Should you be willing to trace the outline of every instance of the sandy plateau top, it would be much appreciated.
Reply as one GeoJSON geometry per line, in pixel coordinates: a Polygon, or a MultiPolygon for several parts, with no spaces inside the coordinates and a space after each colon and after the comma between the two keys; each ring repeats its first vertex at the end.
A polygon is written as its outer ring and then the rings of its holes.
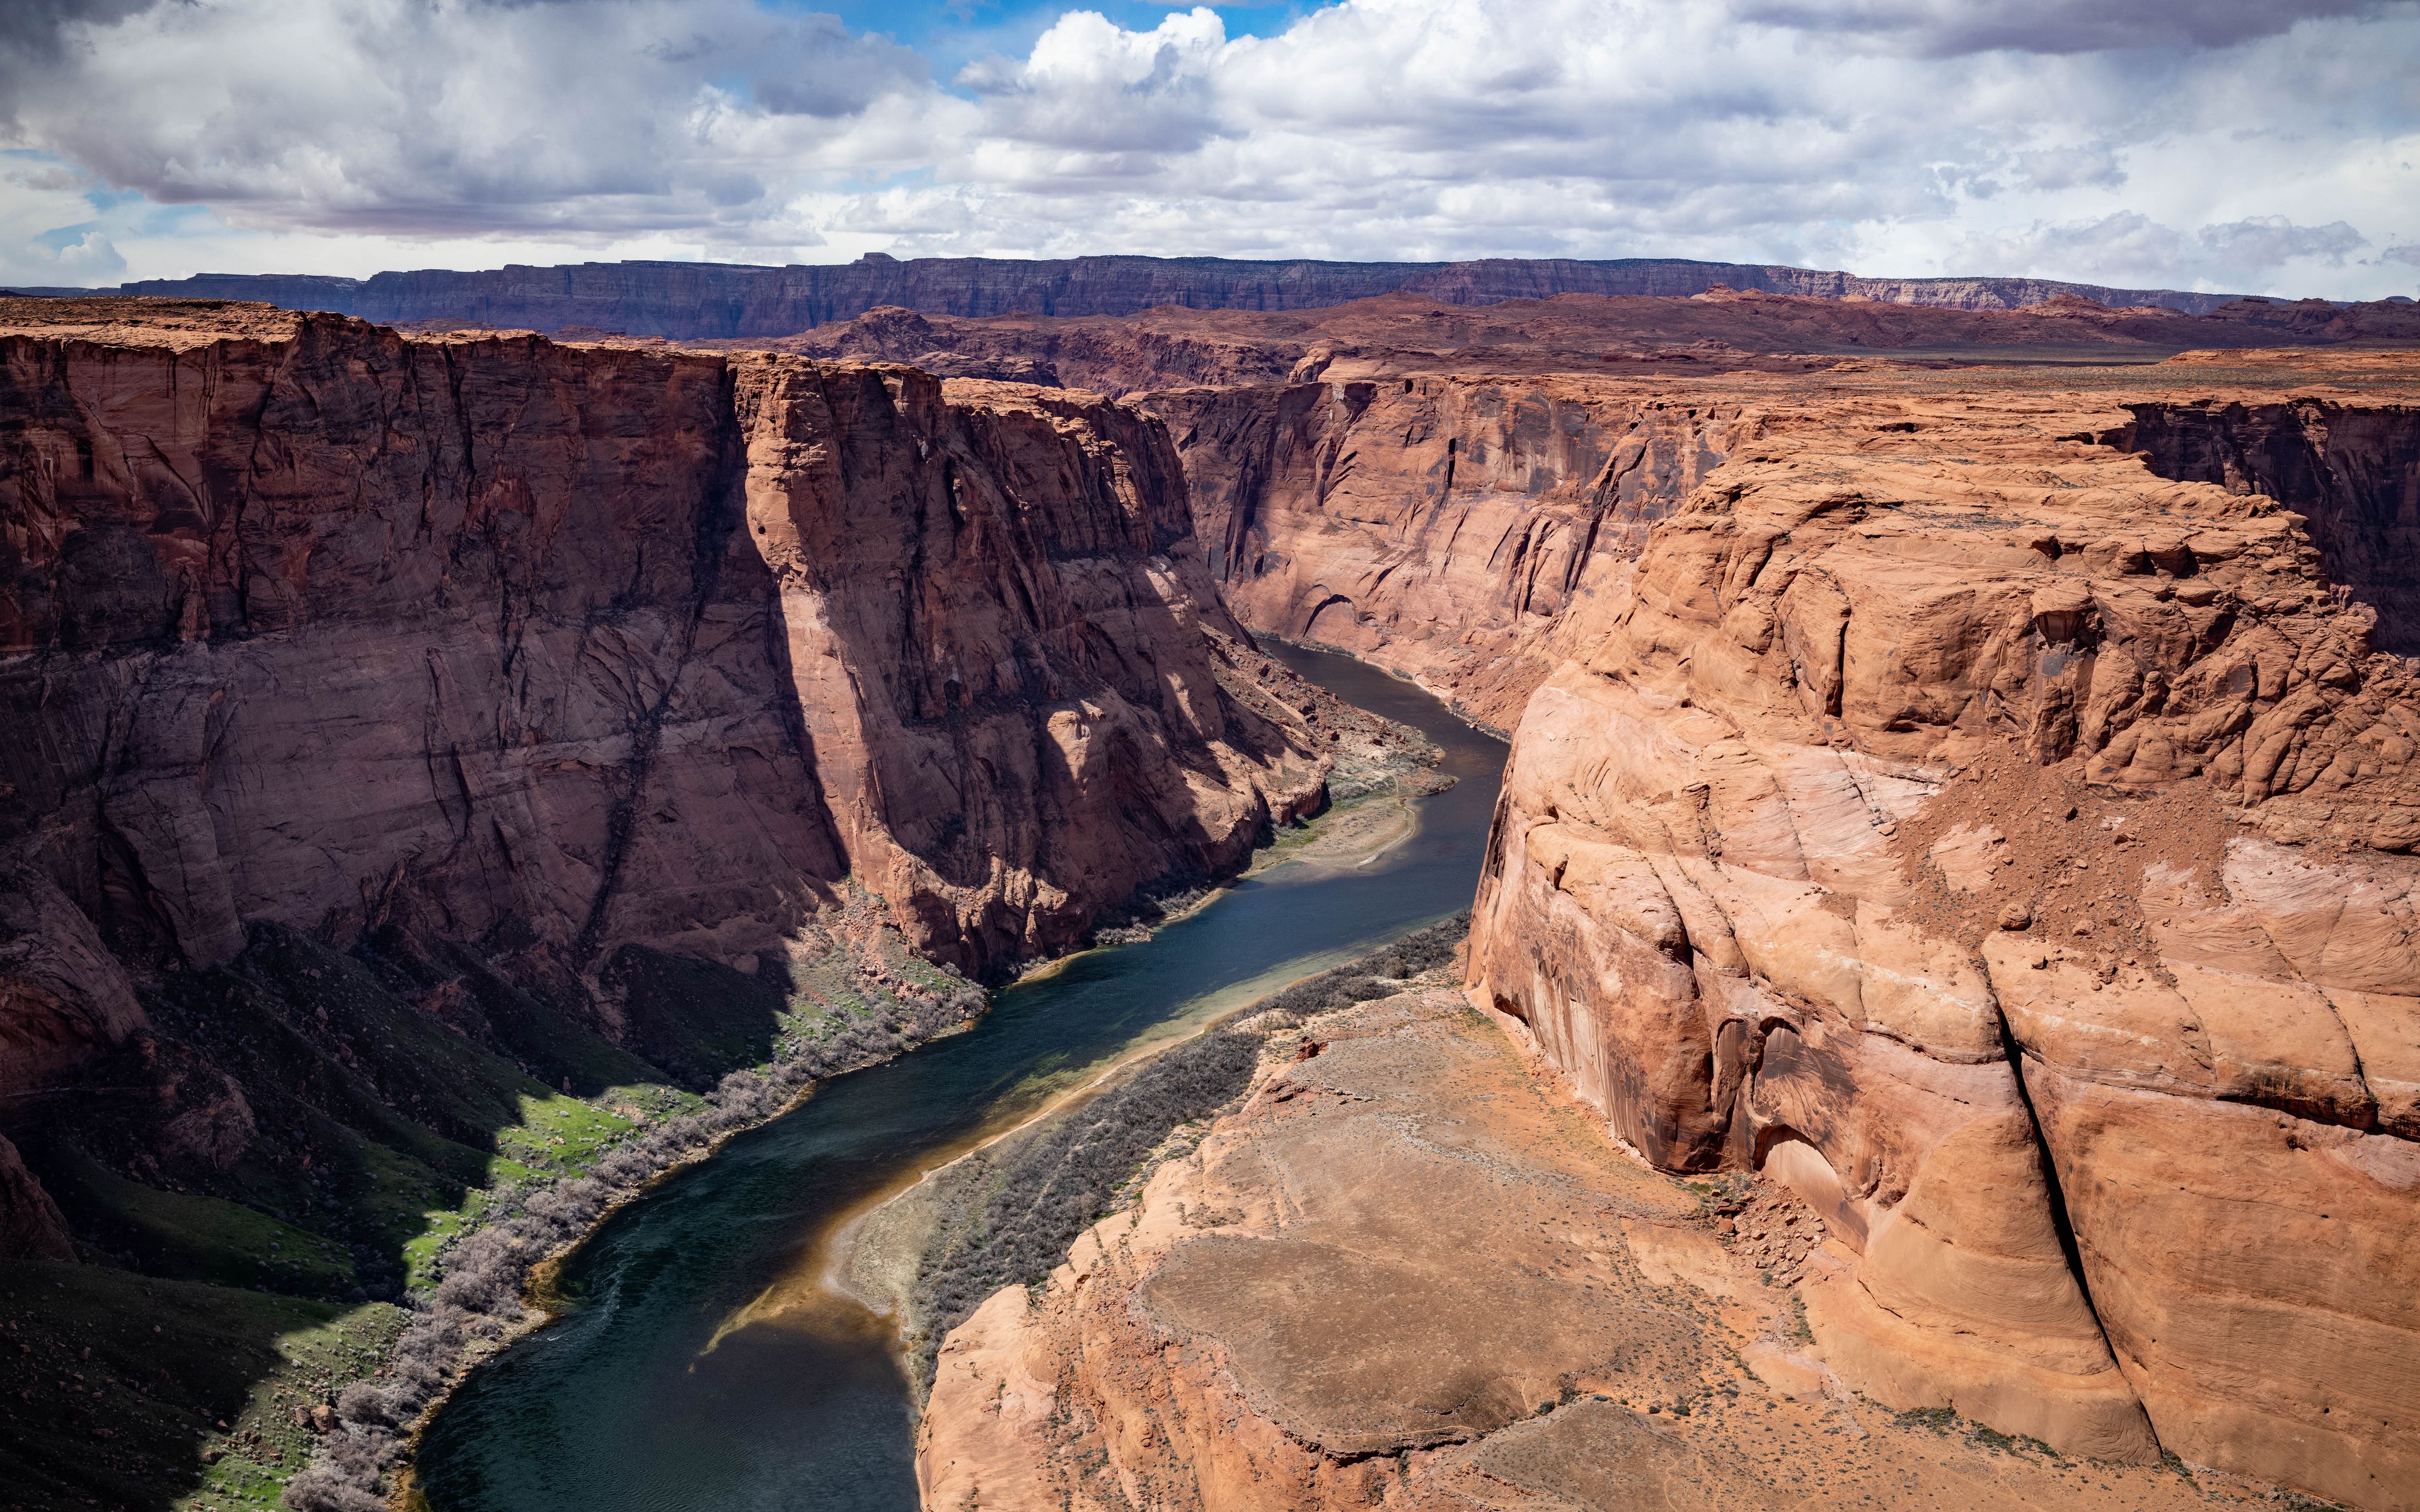
{"type": "MultiPolygon", "coordinates": [[[[392,328],[412,342],[497,341],[543,335],[559,345],[666,352],[763,352],[923,364],[944,378],[1117,391],[1290,378],[1341,384],[1440,374],[1461,382],[1550,379],[1585,397],[1771,404],[1827,397],[1902,395],[1935,400],[2072,397],[2067,408],[2097,409],[2112,398],[2252,403],[2311,395],[2340,403],[2420,403],[2420,314],[2370,306],[2328,327],[2209,317],[2062,305],[1988,314],[1797,298],[1730,295],[1676,301],[1575,296],[1466,309],[1400,295],[1319,311],[1271,314],[1160,309],[1125,319],[1014,316],[974,321],[886,310],[789,338],[678,343],[580,326],[548,332],[429,319],[392,328]],[[2174,347],[2180,342],[2228,337],[2295,344],[2174,347]]],[[[348,321],[256,302],[132,297],[40,298],[0,295],[0,334],[190,351],[223,340],[289,341],[312,319],[348,321]]]]}
{"type": "Polygon", "coordinates": [[[75,299],[0,296],[0,335],[84,340],[108,345],[195,348],[226,339],[290,340],[304,318],[296,312],[248,301],[116,297],[75,299]]]}

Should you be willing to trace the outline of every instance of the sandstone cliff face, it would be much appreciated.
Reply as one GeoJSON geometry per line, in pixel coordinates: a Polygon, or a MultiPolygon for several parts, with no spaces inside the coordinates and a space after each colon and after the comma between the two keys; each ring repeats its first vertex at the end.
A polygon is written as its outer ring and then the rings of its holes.
{"type": "Polygon", "coordinates": [[[538,340],[414,341],[347,319],[238,309],[23,306],[0,342],[0,1088],[61,1085],[146,1027],[129,978],[225,964],[264,926],[299,930],[342,947],[376,929],[471,945],[512,974],[585,1001],[618,1034],[611,962],[635,945],[752,967],[853,881],[879,895],[920,950],[976,974],[1065,948],[1142,885],[1232,867],[1266,825],[1316,801],[1325,763],[1220,687],[1256,663],[1202,573],[1176,457],[1154,422],[1094,399],[941,381],[908,369],[558,346],[538,340]]]}
{"type": "Polygon", "coordinates": [[[1814,1332],[1845,1381],[1897,1408],[1939,1406],[2086,1454],[2179,1456],[2372,1507],[2420,1505],[2420,1380],[2412,1366],[2420,1170],[2410,1090],[2420,1040],[2420,972],[2402,942],[2420,833],[2420,692],[2408,663],[2377,648],[2399,631],[2418,415],[2377,401],[2294,409],[1966,395],[1907,403],[1840,398],[1768,430],[1652,533],[1628,589],[1579,603],[1561,633],[1572,653],[1523,714],[1473,928],[1472,979],[1640,1151],[1672,1170],[1752,1166],[1794,1187],[1856,1262],[1806,1288],[1814,1332]]]}
{"type": "Polygon", "coordinates": [[[775,359],[750,363],[509,341],[418,344],[347,321],[317,317],[178,348],[15,334],[6,350],[9,565],[0,695],[29,739],[8,751],[13,841],[111,923],[150,922],[186,962],[225,960],[259,918],[342,936],[404,911],[450,938],[481,938],[511,922],[542,943],[592,955],[617,943],[723,940],[734,954],[797,915],[845,872],[877,878],[938,953],[973,970],[1066,944],[1093,911],[1161,873],[1225,865],[1272,807],[1301,802],[1316,777],[1218,693],[1205,625],[1226,625],[1200,571],[1174,459],[1148,421],[1096,404],[977,387],[948,394],[927,375],[775,359]],[[1105,804],[1123,825],[1066,823],[1105,804]]]}
{"type": "Polygon", "coordinates": [[[1650,523],[1667,513],[1759,424],[1742,405],[1670,403],[1582,378],[1485,379],[1421,377],[1156,393],[1141,401],[1167,421],[1189,475],[1200,534],[1230,604],[1249,625],[1288,637],[1334,644],[1419,681],[1482,720],[1507,727],[1553,664],[1546,632],[1575,599],[1621,581],[1650,523]]]}

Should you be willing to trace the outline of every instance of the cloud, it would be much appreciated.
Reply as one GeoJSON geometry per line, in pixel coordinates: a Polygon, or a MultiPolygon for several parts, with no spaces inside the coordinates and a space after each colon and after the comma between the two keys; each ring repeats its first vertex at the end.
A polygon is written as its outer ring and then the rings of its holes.
{"type": "Polygon", "coordinates": [[[128,266],[109,237],[98,231],[88,231],[56,249],[55,255],[64,282],[69,285],[96,284],[123,273],[128,266]]]}
{"type": "Polygon", "coordinates": [[[2381,254],[2381,258],[2415,267],[2420,267],[2420,244],[2402,244],[2386,247],[2381,254]]]}
{"type": "Polygon", "coordinates": [[[895,43],[850,35],[830,16],[778,17],[742,0],[542,0],[523,5],[445,0],[164,0],[132,14],[70,18],[55,30],[56,68],[15,70],[10,109],[18,136],[160,204],[208,203],[249,223],[423,234],[551,225],[605,232],[714,221],[731,207],[762,198],[765,170],[810,155],[837,170],[890,161],[869,118],[881,100],[923,89],[922,59],[895,43]]]}
{"type": "Polygon", "coordinates": [[[0,32],[0,92],[17,147],[143,207],[189,206],[203,219],[147,231],[138,213],[63,204],[39,233],[94,224],[139,272],[191,260],[178,237],[259,266],[377,267],[578,255],[702,255],[761,261],[895,254],[1056,255],[1113,251],[1386,258],[1670,255],[1848,266],[1877,273],[2005,272],[2269,291],[2272,280],[2323,280],[2279,292],[2387,290],[2395,274],[2353,250],[2420,243],[2420,115],[2406,60],[2420,54],[2420,8],[2412,4],[1968,0],[1344,0],[1263,36],[1239,35],[1202,5],[1128,27],[1084,8],[1037,19],[1024,40],[938,77],[919,54],[827,17],[738,0],[170,0],[136,7],[46,0],[54,14],[32,44],[0,32]]]}
{"type": "Polygon", "coordinates": [[[2371,17],[2397,8],[2391,0],[1748,0],[1740,12],[1745,19],[1811,32],[1827,32],[1871,39],[1922,57],[1948,57],[1991,51],[2060,54],[2119,51],[2189,51],[2228,47],[2281,34],[2306,21],[2371,17]]]}
{"type": "Polygon", "coordinates": [[[2124,184],[2126,177],[2116,151],[2107,145],[2097,143],[2083,146],[2042,148],[2016,153],[2017,175],[2025,188],[2040,191],[2056,191],[2083,187],[2116,187],[2124,184]]]}
{"type": "Polygon", "coordinates": [[[2313,259],[2340,267],[2350,254],[2369,242],[2343,220],[2319,226],[2298,226],[2282,216],[2265,216],[2201,228],[2197,239],[2223,262],[2235,268],[2266,270],[2298,259],[2313,259]]]}

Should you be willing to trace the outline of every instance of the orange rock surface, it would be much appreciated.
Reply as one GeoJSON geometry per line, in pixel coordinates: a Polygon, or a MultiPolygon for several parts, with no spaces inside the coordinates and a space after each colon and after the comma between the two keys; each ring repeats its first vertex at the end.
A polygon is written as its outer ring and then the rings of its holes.
{"type": "Polygon", "coordinates": [[[1899,1415],[1849,1389],[1822,1345],[1808,1343],[1771,1267],[1785,1249],[1818,1275],[1844,1274],[1854,1256],[1776,1186],[1732,1219],[1711,1214],[1706,1193],[1640,1166],[1451,991],[1428,988],[1323,1016],[1275,1047],[1251,1095],[1191,1154],[1160,1167],[1137,1208],[1099,1223],[1043,1287],[1003,1290],[953,1334],[941,1355],[917,1455],[923,1505],[997,1510],[1216,1507],[1227,1512],[1368,1505],[1435,1512],[1522,1509],[1922,1505],[2166,1508],[2250,1502],[2260,1493],[2214,1476],[2198,1486],[2161,1466],[2064,1458],[1937,1417],[1899,1415]]]}
{"type": "MultiPolygon", "coordinates": [[[[2405,653],[2420,649],[2420,363],[2401,352],[2195,352],[2129,366],[2034,366],[1968,332],[1974,364],[1729,357],[1691,372],[1674,349],[1640,357],[1641,377],[1592,372],[1553,331],[1513,340],[1503,306],[1473,345],[1336,342],[1301,356],[1288,381],[1161,389],[1140,401],[1169,420],[1224,592],[1250,625],[1345,645],[1518,729],[1472,933],[1473,993],[1650,1163],[1678,1173],[1760,1172],[1818,1213],[1836,1263],[1792,1271],[1825,1365],[1846,1389],[1901,1412],[1938,1410],[2104,1461],[2183,1462],[2372,1508],[2420,1505],[2412,1235],[2420,1233],[2420,1150],[2413,1130],[2420,972],[2403,946],[2420,839],[2420,692],[2405,653]]],[[[1165,316],[1162,326],[1233,331],[1234,317],[1165,316]]]]}
{"type": "Polygon", "coordinates": [[[1638,1149],[1668,1169],[1758,1168],[1793,1187],[1857,1261],[1807,1286],[1810,1322],[1843,1381],[1893,1407],[1941,1407],[2081,1453],[2177,1456],[2367,1506],[2420,1500],[2420,1379],[2411,1366],[2420,1177],[2405,1081],[2420,1032],[2420,973],[2400,942],[2414,867],[2420,692],[2403,657],[2376,649],[2410,634],[2400,595],[2366,590],[2408,537],[2412,368],[2398,361],[2334,393],[2212,393],[2204,372],[2149,375],[2119,396],[1971,382],[1907,398],[1845,390],[1784,409],[1651,537],[1627,587],[1581,602],[1553,636],[1571,654],[1524,711],[1474,928],[1472,979],[1638,1149]],[[2270,475],[2172,482],[2198,466],[2138,438],[2188,425],[2260,431],[2244,454],[2270,475]]]}

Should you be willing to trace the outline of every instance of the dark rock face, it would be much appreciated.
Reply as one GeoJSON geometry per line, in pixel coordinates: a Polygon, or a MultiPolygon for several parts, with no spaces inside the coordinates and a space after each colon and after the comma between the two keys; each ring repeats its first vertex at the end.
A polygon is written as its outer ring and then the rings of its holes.
{"type": "Polygon", "coordinates": [[[379,929],[466,943],[581,982],[628,946],[742,962],[830,905],[845,877],[882,896],[921,950],[977,974],[1075,944],[1094,916],[1156,878],[1214,872],[1240,859],[1264,825],[1314,802],[1326,765],[1221,690],[1222,662],[1253,656],[1202,574],[1175,455],[1155,421],[1105,403],[874,366],[560,347],[536,339],[420,342],[341,317],[187,309],[188,324],[112,325],[122,305],[0,333],[0,1089],[52,1085],[145,1028],[129,976],[228,963],[261,927],[302,931],[341,947],[379,929]]]}
{"type": "Polygon", "coordinates": [[[785,335],[886,305],[941,315],[1127,315],[1166,303],[1209,309],[1311,309],[1399,291],[1465,305],[1572,293],[1609,295],[1695,295],[1715,286],[1980,309],[2012,309],[2065,295],[2206,313],[2230,297],[2011,279],[1869,279],[1838,271],[1668,259],[1491,259],[1460,263],[1364,263],[1105,256],[1053,260],[923,258],[906,261],[873,254],[852,264],[782,267],[650,262],[385,272],[364,281],[302,275],[218,275],[125,284],[118,293],[249,300],[394,322],[454,318],[502,327],[554,330],[574,325],[679,339],[785,335]]]}
{"type": "Polygon", "coordinates": [[[2377,610],[2376,645],[2403,656],[2420,655],[2420,579],[2412,570],[2420,556],[2420,409],[2403,407],[2348,407],[2314,399],[2283,404],[2135,405],[2135,424],[2110,439],[2123,450],[2141,452],[2155,473],[2178,481],[2218,484],[2233,494],[2262,494],[2304,514],[2329,579],[2377,610]]]}

